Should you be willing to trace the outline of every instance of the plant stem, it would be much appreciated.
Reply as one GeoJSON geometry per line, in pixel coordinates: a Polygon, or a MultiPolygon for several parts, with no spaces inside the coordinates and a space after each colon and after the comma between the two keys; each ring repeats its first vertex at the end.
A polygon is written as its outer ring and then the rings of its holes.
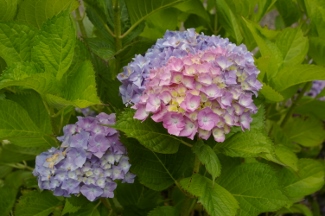
{"type": "Polygon", "coordinates": [[[293,102],[287,113],[284,118],[280,125],[282,127],[286,126],[285,125],[288,121],[292,115],[294,110],[296,107],[299,101],[303,96],[307,89],[310,87],[311,83],[312,82],[307,82],[309,83],[306,83],[301,91],[298,95],[296,99],[294,100],[293,101],[293,102]]]}
{"type": "Polygon", "coordinates": [[[100,200],[103,204],[108,210],[112,210],[112,208],[110,204],[107,200],[106,198],[100,198],[100,200]]]}
{"type": "Polygon", "coordinates": [[[27,164],[23,164],[17,163],[18,164],[9,163],[8,164],[4,164],[4,165],[18,169],[25,169],[31,171],[35,170],[31,167],[27,166],[27,164]]]}
{"type": "MultiPolygon", "coordinates": [[[[87,35],[85,27],[83,23],[83,18],[80,13],[80,7],[79,7],[75,10],[76,14],[76,20],[78,24],[80,30],[81,36],[81,38],[87,38],[87,35]]],[[[81,3],[80,4],[81,6],[81,3]]]]}
{"type": "MultiPolygon", "coordinates": [[[[112,5],[113,3],[114,19],[114,27],[115,45],[115,52],[117,53],[122,49],[121,30],[121,20],[120,22],[121,17],[120,10],[119,0],[113,0],[112,5]]],[[[118,55],[116,55],[115,64],[115,74],[112,74],[113,76],[117,74],[118,74],[120,67],[120,56],[118,55]]]]}
{"type": "Polygon", "coordinates": [[[193,174],[195,174],[199,172],[200,166],[200,160],[199,160],[197,155],[196,154],[195,158],[193,170],[193,174]]]}

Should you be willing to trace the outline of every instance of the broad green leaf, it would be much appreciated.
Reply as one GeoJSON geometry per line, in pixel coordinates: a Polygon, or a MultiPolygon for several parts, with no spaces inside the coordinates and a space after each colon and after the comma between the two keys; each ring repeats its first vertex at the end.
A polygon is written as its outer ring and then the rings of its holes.
{"type": "Polygon", "coordinates": [[[69,199],[66,199],[65,202],[64,207],[62,211],[62,215],[66,214],[67,213],[74,213],[78,211],[81,207],[82,206],[76,206],[70,203],[69,199]]]}
{"type": "Polygon", "coordinates": [[[315,80],[325,80],[325,67],[314,65],[306,64],[304,64],[300,65],[283,67],[277,74],[277,76],[273,78],[274,86],[277,91],[282,91],[292,86],[306,82],[312,81],[315,80]]]}
{"type": "Polygon", "coordinates": [[[0,57],[0,75],[1,75],[3,71],[4,71],[7,66],[7,65],[4,59],[0,57]]]}
{"type": "Polygon", "coordinates": [[[21,106],[14,102],[9,100],[2,100],[0,104],[0,138],[1,140],[5,139],[10,141],[12,143],[24,147],[51,146],[50,138],[39,129],[31,119],[25,109],[24,110],[21,106]]]}
{"type": "Polygon", "coordinates": [[[50,134],[52,133],[51,119],[48,112],[45,107],[42,98],[35,92],[32,91],[27,94],[23,95],[15,94],[6,94],[6,98],[16,102],[26,110],[30,117],[36,125],[37,127],[41,129],[42,132],[50,134]]]}
{"type": "Polygon", "coordinates": [[[180,138],[168,134],[164,128],[159,124],[153,121],[149,118],[142,122],[138,120],[133,118],[135,112],[129,109],[121,114],[118,119],[114,127],[119,130],[125,133],[129,137],[137,139],[142,145],[151,150],[158,153],[171,154],[176,153],[180,144],[184,143],[188,144],[180,138]]]}
{"type": "Polygon", "coordinates": [[[278,34],[278,36],[276,40],[276,44],[282,53],[283,57],[283,66],[287,65],[291,67],[300,63],[303,61],[308,51],[308,40],[307,38],[303,36],[303,31],[299,28],[287,28],[283,30],[282,30],[280,34],[278,34]]]}
{"type": "Polygon", "coordinates": [[[62,11],[69,9],[71,11],[75,9],[78,5],[78,1],[74,0],[23,0],[19,6],[19,10],[16,18],[20,23],[24,23],[28,25],[31,25],[38,28],[41,28],[42,24],[48,19],[58,14],[62,11]]]}
{"type": "Polygon", "coordinates": [[[26,181],[32,178],[35,178],[30,171],[22,170],[19,170],[15,171],[6,176],[5,181],[5,183],[4,181],[6,187],[11,187],[17,189],[19,188],[26,183],[26,181]]]}
{"type": "Polygon", "coordinates": [[[3,22],[9,21],[13,19],[15,17],[17,9],[17,6],[18,0],[0,0],[0,21],[3,22]]]}
{"type": "Polygon", "coordinates": [[[9,215],[10,212],[15,203],[17,193],[17,189],[11,187],[5,186],[1,187],[0,188],[0,210],[1,214],[5,215],[9,215]]]}
{"type": "Polygon", "coordinates": [[[260,93],[264,96],[266,100],[273,102],[279,102],[284,100],[284,98],[280,93],[275,90],[270,86],[264,83],[261,84],[263,84],[262,89],[258,92],[260,93]]]}
{"type": "Polygon", "coordinates": [[[207,171],[211,174],[213,182],[215,179],[215,178],[219,176],[221,172],[221,165],[219,160],[216,154],[211,147],[205,144],[204,143],[202,140],[199,140],[192,148],[192,150],[196,155],[200,161],[201,163],[205,165],[207,171]]]}
{"type": "Polygon", "coordinates": [[[64,79],[66,80],[63,84],[63,88],[62,92],[63,94],[63,98],[69,101],[68,105],[72,105],[76,107],[84,108],[92,105],[101,104],[100,100],[97,95],[97,90],[96,86],[95,73],[92,65],[90,61],[84,61],[76,66],[73,71],[67,73],[64,79]]]}
{"type": "Polygon", "coordinates": [[[160,206],[149,212],[148,216],[175,216],[179,215],[175,207],[169,206],[160,206]]]}
{"type": "Polygon", "coordinates": [[[310,55],[314,62],[316,62],[318,65],[325,66],[325,61],[324,63],[325,55],[325,38],[317,37],[310,37],[309,40],[309,50],[308,54],[310,55]]]}
{"type": "Polygon", "coordinates": [[[317,35],[323,37],[325,34],[325,9],[324,2],[321,0],[305,0],[304,2],[307,10],[308,18],[309,16],[312,22],[312,30],[316,29],[315,30],[317,33],[317,35]]]}
{"type": "MultiPolygon", "coordinates": [[[[254,10],[254,16],[253,15],[254,19],[252,19],[256,22],[257,22],[261,21],[262,17],[269,11],[270,11],[277,0],[265,0],[263,1],[258,1],[257,4],[257,9],[256,13],[254,10]]],[[[255,10],[256,8],[253,9],[255,10]]]]}
{"type": "Polygon", "coordinates": [[[33,45],[32,42],[35,35],[35,31],[29,27],[21,24],[17,24],[12,22],[6,23],[0,23],[0,56],[4,59],[8,66],[12,65],[17,62],[29,61],[31,57],[31,50],[33,45]]]}
{"type": "Polygon", "coordinates": [[[269,68],[266,72],[267,74],[267,78],[276,76],[278,70],[283,60],[283,56],[281,52],[277,46],[272,42],[264,36],[260,29],[259,25],[250,21],[243,19],[247,27],[250,31],[254,38],[262,55],[263,58],[267,58],[268,64],[269,64],[269,68]]]}
{"type": "Polygon", "coordinates": [[[299,214],[303,214],[305,216],[314,216],[310,209],[305,205],[303,204],[298,203],[293,205],[288,208],[284,208],[277,211],[275,216],[280,216],[286,214],[295,214],[293,213],[299,214]]]}
{"type": "Polygon", "coordinates": [[[325,132],[323,124],[323,122],[316,118],[312,117],[306,117],[304,118],[300,117],[296,117],[289,120],[283,129],[288,137],[289,137],[290,141],[298,143],[306,147],[310,147],[315,146],[322,144],[325,139],[325,132]]]}
{"type": "Polygon", "coordinates": [[[268,165],[260,163],[247,163],[232,168],[227,170],[227,172],[222,172],[222,175],[218,179],[218,183],[227,190],[235,197],[239,204],[239,211],[237,215],[242,216],[257,216],[259,213],[275,211],[279,209],[289,203],[288,198],[284,195],[282,185],[277,176],[275,170],[268,165]]]}
{"type": "MultiPolygon", "coordinates": [[[[13,168],[5,165],[0,165],[0,179],[4,178],[7,174],[11,172],[13,168]]],[[[1,156],[0,158],[1,160],[1,156]]]]}
{"type": "Polygon", "coordinates": [[[51,146],[39,147],[30,147],[28,148],[19,146],[12,144],[8,144],[0,147],[0,163],[16,163],[20,162],[24,160],[26,161],[31,160],[35,160],[35,157],[42,152],[47,150],[51,146]]]}
{"type": "Polygon", "coordinates": [[[302,98],[300,101],[299,106],[296,107],[295,112],[296,113],[307,115],[311,115],[322,120],[325,120],[325,111],[324,113],[325,107],[325,101],[313,100],[305,98],[302,98]]]}
{"type": "Polygon", "coordinates": [[[112,44],[110,44],[108,40],[103,39],[99,38],[87,38],[86,40],[87,44],[93,53],[95,54],[102,59],[106,61],[114,57],[115,51],[115,47],[112,46],[112,44]]]}
{"type": "Polygon", "coordinates": [[[276,146],[275,144],[274,152],[273,152],[269,154],[264,154],[262,157],[268,160],[284,166],[289,167],[293,170],[296,171],[298,170],[298,159],[295,153],[291,149],[284,145],[278,144],[276,146]]]}
{"type": "Polygon", "coordinates": [[[215,150],[219,151],[228,156],[235,157],[257,157],[263,154],[269,153],[273,152],[273,144],[269,137],[263,132],[259,130],[253,129],[252,130],[243,132],[239,132],[228,139],[226,141],[215,146],[215,150]]]}
{"type": "Polygon", "coordinates": [[[61,205],[61,201],[56,198],[51,192],[46,191],[40,192],[36,191],[32,191],[25,194],[19,199],[18,203],[15,208],[15,215],[18,216],[46,216],[50,215],[53,211],[61,205]]]}
{"type": "Polygon", "coordinates": [[[258,105],[257,108],[258,110],[256,114],[254,114],[251,116],[253,120],[252,121],[250,125],[250,129],[264,130],[265,128],[265,107],[262,105],[258,105]]]}
{"type": "Polygon", "coordinates": [[[184,2],[176,5],[174,7],[183,12],[191,14],[195,14],[202,18],[207,22],[208,22],[209,24],[210,20],[209,16],[202,3],[200,0],[188,0],[184,2]]]}
{"type": "Polygon", "coordinates": [[[19,81],[31,76],[35,74],[42,73],[43,71],[38,65],[32,62],[19,62],[9,67],[5,70],[3,72],[0,78],[0,81],[1,83],[13,81],[19,81]]]}
{"type": "Polygon", "coordinates": [[[89,203],[85,205],[80,208],[79,211],[78,211],[74,213],[68,215],[70,216],[101,216],[97,208],[97,204],[96,206],[95,203],[89,203]]]}
{"type": "Polygon", "coordinates": [[[147,215],[149,211],[156,207],[162,199],[161,195],[159,191],[154,191],[142,185],[135,178],[135,182],[131,184],[119,184],[117,188],[114,192],[114,196],[123,207],[124,209],[128,209],[131,208],[135,212],[140,212],[144,215],[147,215]]]}
{"type": "Polygon", "coordinates": [[[126,146],[128,150],[128,155],[130,159],[131,167],[131,172],[137,175],[140,183],[153,190],[160,191],[166,189],[175,183],[175,181],[186,174],[191,173],[192,166],[194,162],[194,155],[191,151],[190,148],[182,145],[176,154],[159,154],[151,151],[145,148],[141,145],[134,141],[129,143],[123,142],[126,146]]]}
{"type": "Polygon", "coordinates": [[[52,73],[59,81],[63,75],[69,68],[73,59],[76,36],[74,27],[71,21],[69,13],[65,11],[59,14],[51,19],[47,20],[42,26],[41,30],[35,39],[35,44],[32,50],[32,59],[42,65],[47,73],[52,73]]]}
{"type": "Polygon", "coordinates": [[[198,174],[195,174],[191,177],[180,180],[180,184],[183,189],[187,191],[193,195],[199,198],[198,201],[202,204],[209,215],[213,216],[217,216],[221,215],[226,216],[235,216],[238,208],[238,203],[234,196],[221,186],[213,182],[209,179],[198,174]]]}
{"type": "Polygon", "coordinates": [[[166,8],[171,7],[179,3],[186,1],[187,0],[162,0],[158,1],[154,0],[136,0],[138,1],[130,0],[125,0],[131,22],[133,26],[139,24],[150,15],[159,10],[166,8]]]}
{"type": "Polygon", "coordinates": [[[319,161],[311,159],[300,159],[298,162],[298,173],[294,172],[287,169],[283,169],[280,173],[281,181],[284,186],[284,192],[287,196],[293,200],[297,200],[302,198],[305,196],[313,193],[320,189],[324,184],[324,165],[319,161]]]}
{"type": "Polygon", "coordinates": [[[241,34],[239,25],[235,15],[233,13],[230,8],[227,4],[225,0],[216,0],[216,12],[220,20],[219,24],[220,23],[227,32],[236,40],[237,44],[240,44],[243,39],[242,35],[241,34]]]}
{"type": "Polygon", "coordinates": [[[254,16],[254,10],[256,7],[259,1],[257,0],[228,0],[227,3],[229,6],[231,10],[232,8],[233,13],[243,17],[251,17],[253,14],[254,16]]]}
{"type": "Polygon", "coordinates": [[[282,17],[284,22],[285,22],[286,26],[290,26],[294,23],[300,18],[301,14],[297,4],[292,0],[277,0],[275,4],[277,8],[278,11],[282,17]]]}

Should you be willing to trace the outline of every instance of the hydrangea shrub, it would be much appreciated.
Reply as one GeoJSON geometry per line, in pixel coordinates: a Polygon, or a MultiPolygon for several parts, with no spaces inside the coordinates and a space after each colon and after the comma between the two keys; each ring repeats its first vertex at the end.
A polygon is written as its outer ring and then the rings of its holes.
{"type": "Polygon", "coordinates": [[[89,216],[180,215],[243,216],[290,215],[325,215],[324,176],[325,105],[324,96],[325,65],[324,20],[325,8],[322,0],[278,0],[274,1],[236,0],[44,0],[0,0],[0,215],[30,216],[39,215],[89,216]]]}

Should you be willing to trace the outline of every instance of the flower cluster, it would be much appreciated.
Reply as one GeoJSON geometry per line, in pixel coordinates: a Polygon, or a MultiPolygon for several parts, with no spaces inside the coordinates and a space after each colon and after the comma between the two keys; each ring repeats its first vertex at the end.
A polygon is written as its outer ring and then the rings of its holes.
{"type": "Polygon", "coordinates": [[[88,107],[86,108],[75,108],[75,111],[79,113],[81,113],[85,116],[95,116],[96,114],[96,112],[90,108],[88,107]]]}
{"type": "Polygon", "coordinates": [[[62,142],[60,149],[52,148],[36,157],[36,165],[33,174],[38,177],[38,184],[41,189],[46,189],[54,191],[54,195],[67,197],[71,194],[83,194],[88,200],[92,201],[99,197],[103,197],[110,198],[114,197],[114,191],[117,185],[113,180],[122,180],[122,182],[133,183],[135,175],[129,172],[130,167],[124,146],[120,142],[118,133],[115,129],[102,125],[110,125],[115,124],[115,114],[100,113],[95,117],[79,117],[76,124],[66,125],[63,129],[64,135],[57,139],[62,142]]]}
{"type": "MultiPolygon", "coordinates": [[[[325,81],[323,80],[316,80],[315,82],[314,80],[311,88],[310,91],[305,94],[312,97],[316,97],[325,87],[325,81]]],[[[325,100],[325,97],[320,97],[322,98],[318,98],[321,100],[325,100]]]]}
{"type": "Polygon", "coordinates": [[[259,71],[255,66],[253,57],[244,45],[237,46],[226,39],[215,36],[208,36],[196,34],[193,29],[182,32],[175,32],[167,31],[163,39],[158,40],[156,44],[143,56],[137,55],[118,77],[122,84],[120,91],[125,104],[133,104],[132,108],[137,110],[134,118],[144,120],[151,114],[151,118],[156,122],[161,122],[170,134],[187,137],[193,139],[196,134],[203,139],[207,139],[212,135],[217,142],[222,142],[232,126],[239,126],[243,129],[249,129],[252,120],[250,116],[257,111],[252,99],[253,94],[257,95],[257,91],[261,88],[261,83],[256,79],[259,71]]]}

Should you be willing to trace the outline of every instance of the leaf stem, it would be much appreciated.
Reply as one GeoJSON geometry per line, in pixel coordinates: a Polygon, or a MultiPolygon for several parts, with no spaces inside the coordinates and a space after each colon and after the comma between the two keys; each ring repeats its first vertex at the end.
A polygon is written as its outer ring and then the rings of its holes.
{"type": "Polygon", "coordinates": [[[107,200],[106,198],[100,198],[100,200],[103,204],[108,210],[112,210],[112,208],[110,204],[107,200]]]}
{"type": "Polygon", "coordinates": [[[193,174],[195,174],[199,172],[200,166],[200,161],[197,155],[195,155],[195,157],[193,169],[193,174]]]}
{"type": "Polygon", "coordinates": [[[28,166],[25,161],[24,163],[23,161],[23,164],[18,163],[14,164],[12,163],[4,164],[4,165],[18,169],[25,169],[31,171],[35,170],[33,168],[28,166]]]}
{"type": "Polygon", "coordinates": [[[121,20],[120,22],[121,17],[120,12],[120,8],[119,1],[117,0],[113,0],[113,4],[114,18],[114,31],[116,47],[116,52],[117,52],[122,48],[121,33],[121,20]]]}
{"type": "Polygon", "coordinates": [[[78,24],[80,30],[81,36],[81,38],[87,38],[87,35],[85,27],[83,23],[83,18],[80,13],[80,7],[82,5],[80,0],[80,5],[75,11],[76,13],[76,20],[78,24]]]}
{"type": "Polygon", "coordinates": [[[299,93],[297,97],[293,102],[287,113],[284,118],[280,125],[282,127],[286,126],[285,125],[288,121],[292,115],[294,110],[298,104],[299,101],[303,96],[308,88],[310,87],[311,83],[312,82],[307,82],[304,86],[300,93],[299,93]]]}

